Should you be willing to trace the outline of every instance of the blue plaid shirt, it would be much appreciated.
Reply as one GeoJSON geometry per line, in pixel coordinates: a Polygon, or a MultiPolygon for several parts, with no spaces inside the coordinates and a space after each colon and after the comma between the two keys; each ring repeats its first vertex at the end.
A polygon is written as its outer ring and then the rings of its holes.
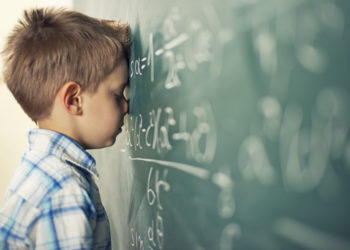
{"type": "Polygon", "coordinates": [[[29,150],[25,152],[19,167],[15,173],[5,197],[0,213],[0,249],[110,249],[110,235],[108,219],[100,199],[99,192],[94,180],[97,176],[94,159],[79,145],[71,139],[61,134],[49,130],[36,129],[29,131],[29,150]]]}

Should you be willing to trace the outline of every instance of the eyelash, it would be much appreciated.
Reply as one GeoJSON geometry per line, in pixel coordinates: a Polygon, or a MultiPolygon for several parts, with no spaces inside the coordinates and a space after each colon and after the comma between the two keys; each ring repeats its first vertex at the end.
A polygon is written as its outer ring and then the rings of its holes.
{"type": "Polygon", "coordinates": [[[118,103],[120,103],[125,100],[126,101],[127,101],[125,97],[124,96],[124,95],[115,94],[115,98],[118,103]]]}

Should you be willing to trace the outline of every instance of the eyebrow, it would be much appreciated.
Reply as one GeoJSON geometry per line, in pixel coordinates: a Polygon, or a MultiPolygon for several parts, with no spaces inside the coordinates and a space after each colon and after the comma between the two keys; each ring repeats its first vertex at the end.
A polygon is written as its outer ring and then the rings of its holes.
{"type": "Polygon", "coordinates": [[[124,90],[125,87],[129,85],[129,80],[125,82],[124,82],[120,85],[116,87],[112,88],[116,91],[119,91],[124,90]]]}

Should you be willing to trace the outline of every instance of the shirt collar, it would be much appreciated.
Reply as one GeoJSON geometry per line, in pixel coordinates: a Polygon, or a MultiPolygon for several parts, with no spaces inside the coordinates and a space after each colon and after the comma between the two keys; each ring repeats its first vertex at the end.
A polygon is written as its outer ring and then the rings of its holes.
{"type": "Polygon", "coordinates": [[[32,150],[54,155],[65,161],[67,163],[71,165],[72,164],[85,170],[97,176],[98,174],[95,166],[96,164],[94,158],[75,141],[72,139],[64,135],[54,131],[43,129],[36,128],[29,131],[28,135],[29,145],[29,149],[32,150]]]}

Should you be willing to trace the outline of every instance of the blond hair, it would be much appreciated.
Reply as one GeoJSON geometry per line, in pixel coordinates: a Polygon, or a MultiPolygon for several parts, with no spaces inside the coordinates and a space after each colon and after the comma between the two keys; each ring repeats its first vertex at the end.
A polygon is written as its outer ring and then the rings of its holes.
{"type": "Polygon", "coordinates": [[[122,59],[129,59],[131,42],[128,25],[113,21],[96,19],[75,11],[60,9],[46,8],[48,9],[35,9],[24,12],[24,18],[20,20],[9,37],[2,53],[4,57],[4,80],[10,90],[23,109],[32,120],[37,121],[44,118],[50,114],[56,92],[67,82],[72,81],[79,83],[83,90],[96,90],[100,82],[104,80],[115,68],[122,59]]]}

